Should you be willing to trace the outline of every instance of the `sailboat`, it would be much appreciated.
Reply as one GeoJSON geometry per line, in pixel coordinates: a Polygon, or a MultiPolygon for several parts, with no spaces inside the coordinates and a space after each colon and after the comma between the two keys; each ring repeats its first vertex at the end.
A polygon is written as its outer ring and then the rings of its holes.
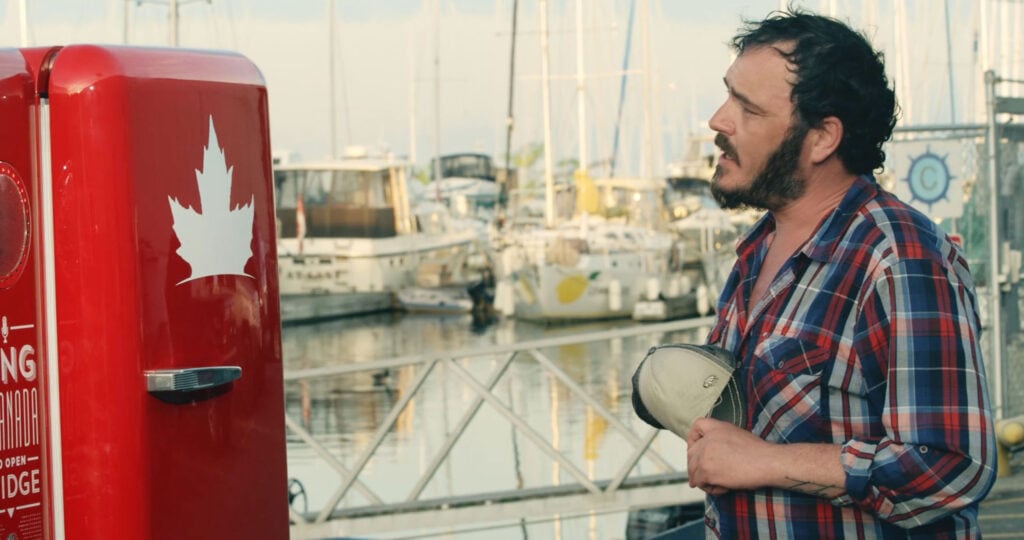
{"type": "Polygon", "coordinates": [[[679,272],[682,246],[665,230],[645,221],[651,209],[660,199],[663,185],[660,181],[638,178],[607,178],[592,181],[597,204],[554,227],[513,229],[502,236],[502,244],[497,247],[502,289],[497,292],[496,307],[504,312],[510,311],[516,318],[548,322],[588,320],[630,317],[641,299],[653,300],[664,294],[683,291],[689,288],[685,275],[679,272]],[[510,305],[508,294],[514,296],[510,305]]]}

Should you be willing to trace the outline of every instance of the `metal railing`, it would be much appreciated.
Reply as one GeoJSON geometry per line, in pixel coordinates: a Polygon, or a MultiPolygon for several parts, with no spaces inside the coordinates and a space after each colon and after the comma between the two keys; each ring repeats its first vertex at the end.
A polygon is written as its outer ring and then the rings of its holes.
{"type": "MultiPolygon", "coordinates": [[[[534,340],[525,342],[286,372],[286,385],[343,376],[364,378],[373,374],[408,370],[409,375],[390,396],[395,400],[369,437],[356,449],[339,452],[337,434],[315,435],[290,407],[286,419],[291,448],[311,450],[321,466],[340,479],[319,508],[291,508],[292,539],[369,535],[393,536],[400,531],[451,531],[492,523],[542,521],[556,516],[583,515],[703,501],[703,493],[686,485],[685,460],[678,450],[684,444],[670,433],[663,435],[636,419],[630,408],[610,408],[604,386],[590,387],[544,350],[563,347],[596,346],[642,336],[688,331],[711,325],[709,317],[534,340]],[[585,465],[561,448],[566,442],[532,422],[507,399],[498,394],[499,383],[518,376],[509,367],[528,363],[594,415],[605,429],[622,443],[613,451],[606,452],[601,466],[585,465]],[[513,433],[511,441],[526,440],[556,473],[538,485],[526,486],[521,482],[507,490],[451,494],[428,493],[428,487],[462,443],[472,445],[471,454],[483,459],[508,451],[508,440],[498,437],[482,444],[478,438],[466,443],[467,434],[476,423],[489,422],[496,416],[506,421],[513,433]],[[460,418],[445,428],[446,435],[428,459],[422,459],[417,478],[402,496],[373,477],[370,464],[385,449],[402,418],[417,401],[434,399],[426,389],[444,379],[443,384],[458,384],[466,399],[460,418]],[[667,445],[674,453],[664,456],[654,441],[667,445]]],[[[639,357],[626,362],[623,371],[631,371],[639,357]]],[[[619,395],[612,406],[630,398],[619,395]]]]}

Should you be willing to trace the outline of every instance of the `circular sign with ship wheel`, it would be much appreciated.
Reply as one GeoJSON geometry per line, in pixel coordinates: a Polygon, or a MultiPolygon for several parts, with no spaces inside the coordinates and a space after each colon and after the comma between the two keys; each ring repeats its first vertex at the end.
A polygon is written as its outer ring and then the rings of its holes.
{"type": "Polygon", "coordinates": [[[913,199],[920,201],[930,206],[935,203],[946,198],[952,178],[944,158],[933,153],[927,151],[921,155],[911,158],[911,163],[906,180],[908,182],[913,199]]]}

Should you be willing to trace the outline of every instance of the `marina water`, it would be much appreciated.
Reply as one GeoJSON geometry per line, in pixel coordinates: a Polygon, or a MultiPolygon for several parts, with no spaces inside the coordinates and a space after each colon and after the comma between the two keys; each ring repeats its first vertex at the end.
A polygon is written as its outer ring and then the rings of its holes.
{"type": "MultiPolygon", "coordinates": [[[[353,363],[367,363],[399,357],[498,345],[640,325],[628,319],[584,324],[548,326],[504,318],[487,325],[476,325],[470,315],[438,315],[386,313],[283,328],[283,354],[286,373],[353,363]]],[[[420,366],[401,367],[286,381],[286,414],[299,423],[347,467],[358,459],[420,366]]],[[[462,496],[558,484],[559,467],[485,403],[425,490],[422,499],[462,496]]],[[[536,362],[515,361],[493,391],[516,415],[547,436],[554,447],[580,464],[587,475],[607,477],[615,471],[603,470],[602,455],[624,455],[633,449],[611,434],[606,421],[536,362]]],[[[432,376],[410,402],[359,478],[386,502],[402,502],[476,394],[441,364],[442,376],[432,376]]],[[[632,410],[630,378],[636,365],[651,346],[669,342],[703,342],[708,327],[689,330],[654,333],[542,349],[544,354],[628,426],[640,425],[632,410]]],[[[625,539],[628,518],[626,512],[599,515],[565,516],[532,523],[507,523],[497,527],[478,527],[469,531],[396,532],[381,537],[396,538],[625,539]]],[[[294,434],[289,431],[288,466],[292,492],[303,492],[291,502],[293,510],[319,511],[344,479],[294,434]]],[[[661,434],[653,443],[666,458],[678,464],[685,459],[683,442],[661,434]]],[[[340,507],[369,504],[357,494],[344,499],[340,507]]],[[[474,377],[483,382],[490,375],[477,359],[474,377]]],[[[642,461],[634,473],[651,474],[654,470],[644,470],[642,461]]]]}

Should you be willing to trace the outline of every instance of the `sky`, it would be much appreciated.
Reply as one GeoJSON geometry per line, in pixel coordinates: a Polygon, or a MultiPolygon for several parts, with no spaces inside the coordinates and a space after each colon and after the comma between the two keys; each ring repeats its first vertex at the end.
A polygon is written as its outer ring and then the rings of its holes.
{"type": "MultiPolygon", "coordinates": [[[[406,157],[422,167],[437,153],[480,152],[491,154],[502,164],[508,147],[515,156],[544,142],[541,0],[329,0],[179,0],[177,45],[190,48],[235,50],[258,66],[268,87],[272,150],[295,159],[319,159],[357,145],[406,157]],[[513,4],[517,6],[514,58],[511,45],[513,4]],[[513,136],[508,137],[509,92],[512,96],[513,136]]],[[[551,150],[556,163],[583,158],[589,162],[613,160],[623,174],[663,173],[667,164],[684,158],[689,142],[708,137],[706,121],[725,97],[722,78],[732,59],[726,43],[746,18],[759,18],[780,7],[779,0],[583,0],[579,26],[576,0],[548,0],[547,4],[548,78],[551,150]]],[[[863,32],[883,53],[903,111],[900,125],[982,123],[982,71],[989,66],[1020,80],[1021,48],[1001,36],[1021,35],[1022,2],[1003,0],[793,0],[793,4],[842,19],[863,32]]],[[[168,0],[0,0],[0,47],[94,43],[168,46],[171,42],[168,0]],[[27,4],[27,36],[22,35],[18,5],[27,4]]]]}

